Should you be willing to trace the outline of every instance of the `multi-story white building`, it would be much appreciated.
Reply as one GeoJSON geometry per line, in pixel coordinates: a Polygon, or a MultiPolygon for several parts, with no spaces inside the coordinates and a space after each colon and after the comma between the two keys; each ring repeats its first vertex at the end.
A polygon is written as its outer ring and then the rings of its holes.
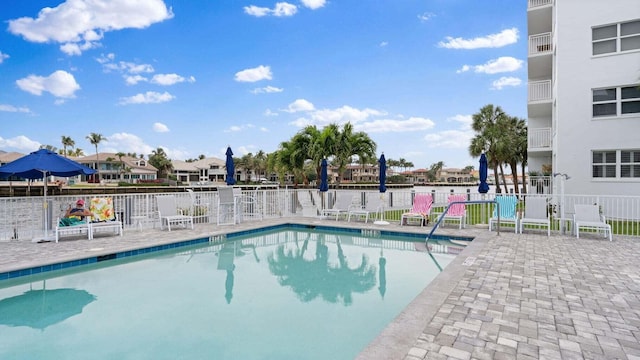
{"type": "MultiPolygon", "coordinates": [[[[528,0],[528,165],[530,171],[542,172],[544,168],[551,168],[553,173],[562,173],[570,176],[565,186],[565,192],[575,194],[640,195],[640,0],[528,0]]],[[[562,177],[556,175],[553,186],[557,189],[562,177]]]]}

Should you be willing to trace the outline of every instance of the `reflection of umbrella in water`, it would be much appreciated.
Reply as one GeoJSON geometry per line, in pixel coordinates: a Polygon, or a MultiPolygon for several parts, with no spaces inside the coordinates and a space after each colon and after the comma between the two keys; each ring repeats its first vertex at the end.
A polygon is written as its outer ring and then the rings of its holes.
{"type": "Polygon", "coordinates": [[[378,289],[380,294],[383,300],[386,292],[386,259],[383,254],[381,249],[381,256],[379,259],[379,285],[378,289]]]}
{"type": "Polygon", "coordinates": [[[46,149],[41,149],[0,167],[0,178],[5,178],[13,175],[19,177],[27,179],[44,179],[44,236],[47,237],[48,233],[47,189],[47,178],[50,176],[68,177],[82,174],[87,175],[95,173],[96,171],[84,165],[59,155],[56,153],[46,149]]]}
{"type": "Polygon", "coordinates": [[[84,290],[80,290],[68,288],[56,289],[43,289],[37,290],[30,289],[23,294],[0,300],[0,324],[11,326],[27,326],[36,329],[44,330],[48,326],[61,322],[75,315],[82,313],[84,307],[96,299],[96,297],[84,290]]]}
{"type": "Polygon", "coordinates": [[[244,246],[240,241],[224,242],[222,249],[217,253],[218,259],[217,270],[225,270],[227,274],[225,281],[225,299],[229,305],[233,296],[234,276],[235,265],[234,262],[235,257],[240,257],[247,254],[244,248],[250,247],[257,262],[261,261],[260,260],[257,255],[254,244],[244,246]]]}
{"type": "Polygon", "coordinates": [[[375,266],[370,265],[368,258],[363,253],[360,265],[355,268],[350,268],[339,241],[337,241],[339,265],[335,266],[328,263],[328,249],[323,240],[316,241],[316,251],[314,260],[308,260],[303,257],[310,240],[306,239],[301,249],[297,248],[286,252],[283,245],[279,246],[274,253],[270,255],[268,259],[270,271],[277,276],[280,284],[291,288],[304,303],[321,296],[326,302],[337,303],[341,299],[344,305],[350,305],[352,301],[352,293],[364,293],[375,286],[375,266]]]}

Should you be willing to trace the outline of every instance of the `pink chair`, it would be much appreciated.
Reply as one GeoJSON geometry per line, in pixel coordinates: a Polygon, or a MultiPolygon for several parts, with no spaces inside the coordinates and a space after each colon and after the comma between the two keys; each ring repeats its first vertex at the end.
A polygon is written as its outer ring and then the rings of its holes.
{"type": "Polygon", "coordinates": [[[412,208],[407,212],[402,214],[400,224],[401,226],[409,224],[413,220],[419,220],[420,226],[424,226],[427,222],[430,214],[432,203],[432,196],[429,194],[415,194],[414,200],[412,208]]]}
{"type": "MultiPolygon", "coordinates": [[[[451,204],[448,211],[444,216],[441,222],[441,226],[444,226],[447,221],[454,221],[459,223],[459,229],[465,228],[466,212],[466,204],[464,203],[451,204]]],[[[466,201],[465,195],[450,195],[448,198],[448,203],[450,204],[454,202],[461,202],[466,201]]]]}

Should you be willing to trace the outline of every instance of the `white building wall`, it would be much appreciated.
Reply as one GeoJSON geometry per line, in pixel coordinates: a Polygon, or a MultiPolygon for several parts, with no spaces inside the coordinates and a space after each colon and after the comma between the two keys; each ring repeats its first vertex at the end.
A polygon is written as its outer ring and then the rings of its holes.
{"type": "Polygon", "coordinates": [[[591,152],[597,150],[640,149],[640,116],[592,118],[592,89],[640,84],[640,51],[592,56],[592,27],[640,19],[640,0],[616,0],[612,1],[590,0],[556,0],[556,19],[555,36],[557,40],[554,66],[555,82],[555,101],[554,122],[556,136],[554,147],[555,161],[552,171],[569,174],[571,178],[566,185],[566,193],[585,194],[636,195],[640,194],[640,179],[608,179],[592,177],[591,152]]]}

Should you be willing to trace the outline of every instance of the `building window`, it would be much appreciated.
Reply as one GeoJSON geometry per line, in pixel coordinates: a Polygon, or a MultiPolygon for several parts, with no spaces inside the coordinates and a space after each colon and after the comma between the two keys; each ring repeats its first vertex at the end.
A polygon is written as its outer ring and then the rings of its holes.
{"type": "Polygon", "coordinates": [[[633,150],[618,150],[596,151],[592,151],[592,178],[633,178],[640,179],[640,150],[635,149],[633,150]]]}
{"type": "Polygon", "coordinates": [[[608,117],[629,114],[640,114],[640,85],[632,85],[634,86],[618,87],[592,90],[593,110],[593,117],[608,117]]]}
{"type": "Polygon", "coordinates": [[[620,152],[621,156],[621,165],[620,169],[622,178],[640,178],[640,150],[635,150],[627,151],[629,150],[624,150],[620,152]]]}
{"type": "Polygon", "coordinates": [[[594,151],[592,158],[592,176],[595,178],[616,178],[616,151],[594,151]]]}
{"type": "Polygon", "coordinates": [[[599,55],[603,54],[621,52],[640,49],[640,20],[636,20],[634,21],[592,28],[592,51],[593,55],[599,55]]]}

